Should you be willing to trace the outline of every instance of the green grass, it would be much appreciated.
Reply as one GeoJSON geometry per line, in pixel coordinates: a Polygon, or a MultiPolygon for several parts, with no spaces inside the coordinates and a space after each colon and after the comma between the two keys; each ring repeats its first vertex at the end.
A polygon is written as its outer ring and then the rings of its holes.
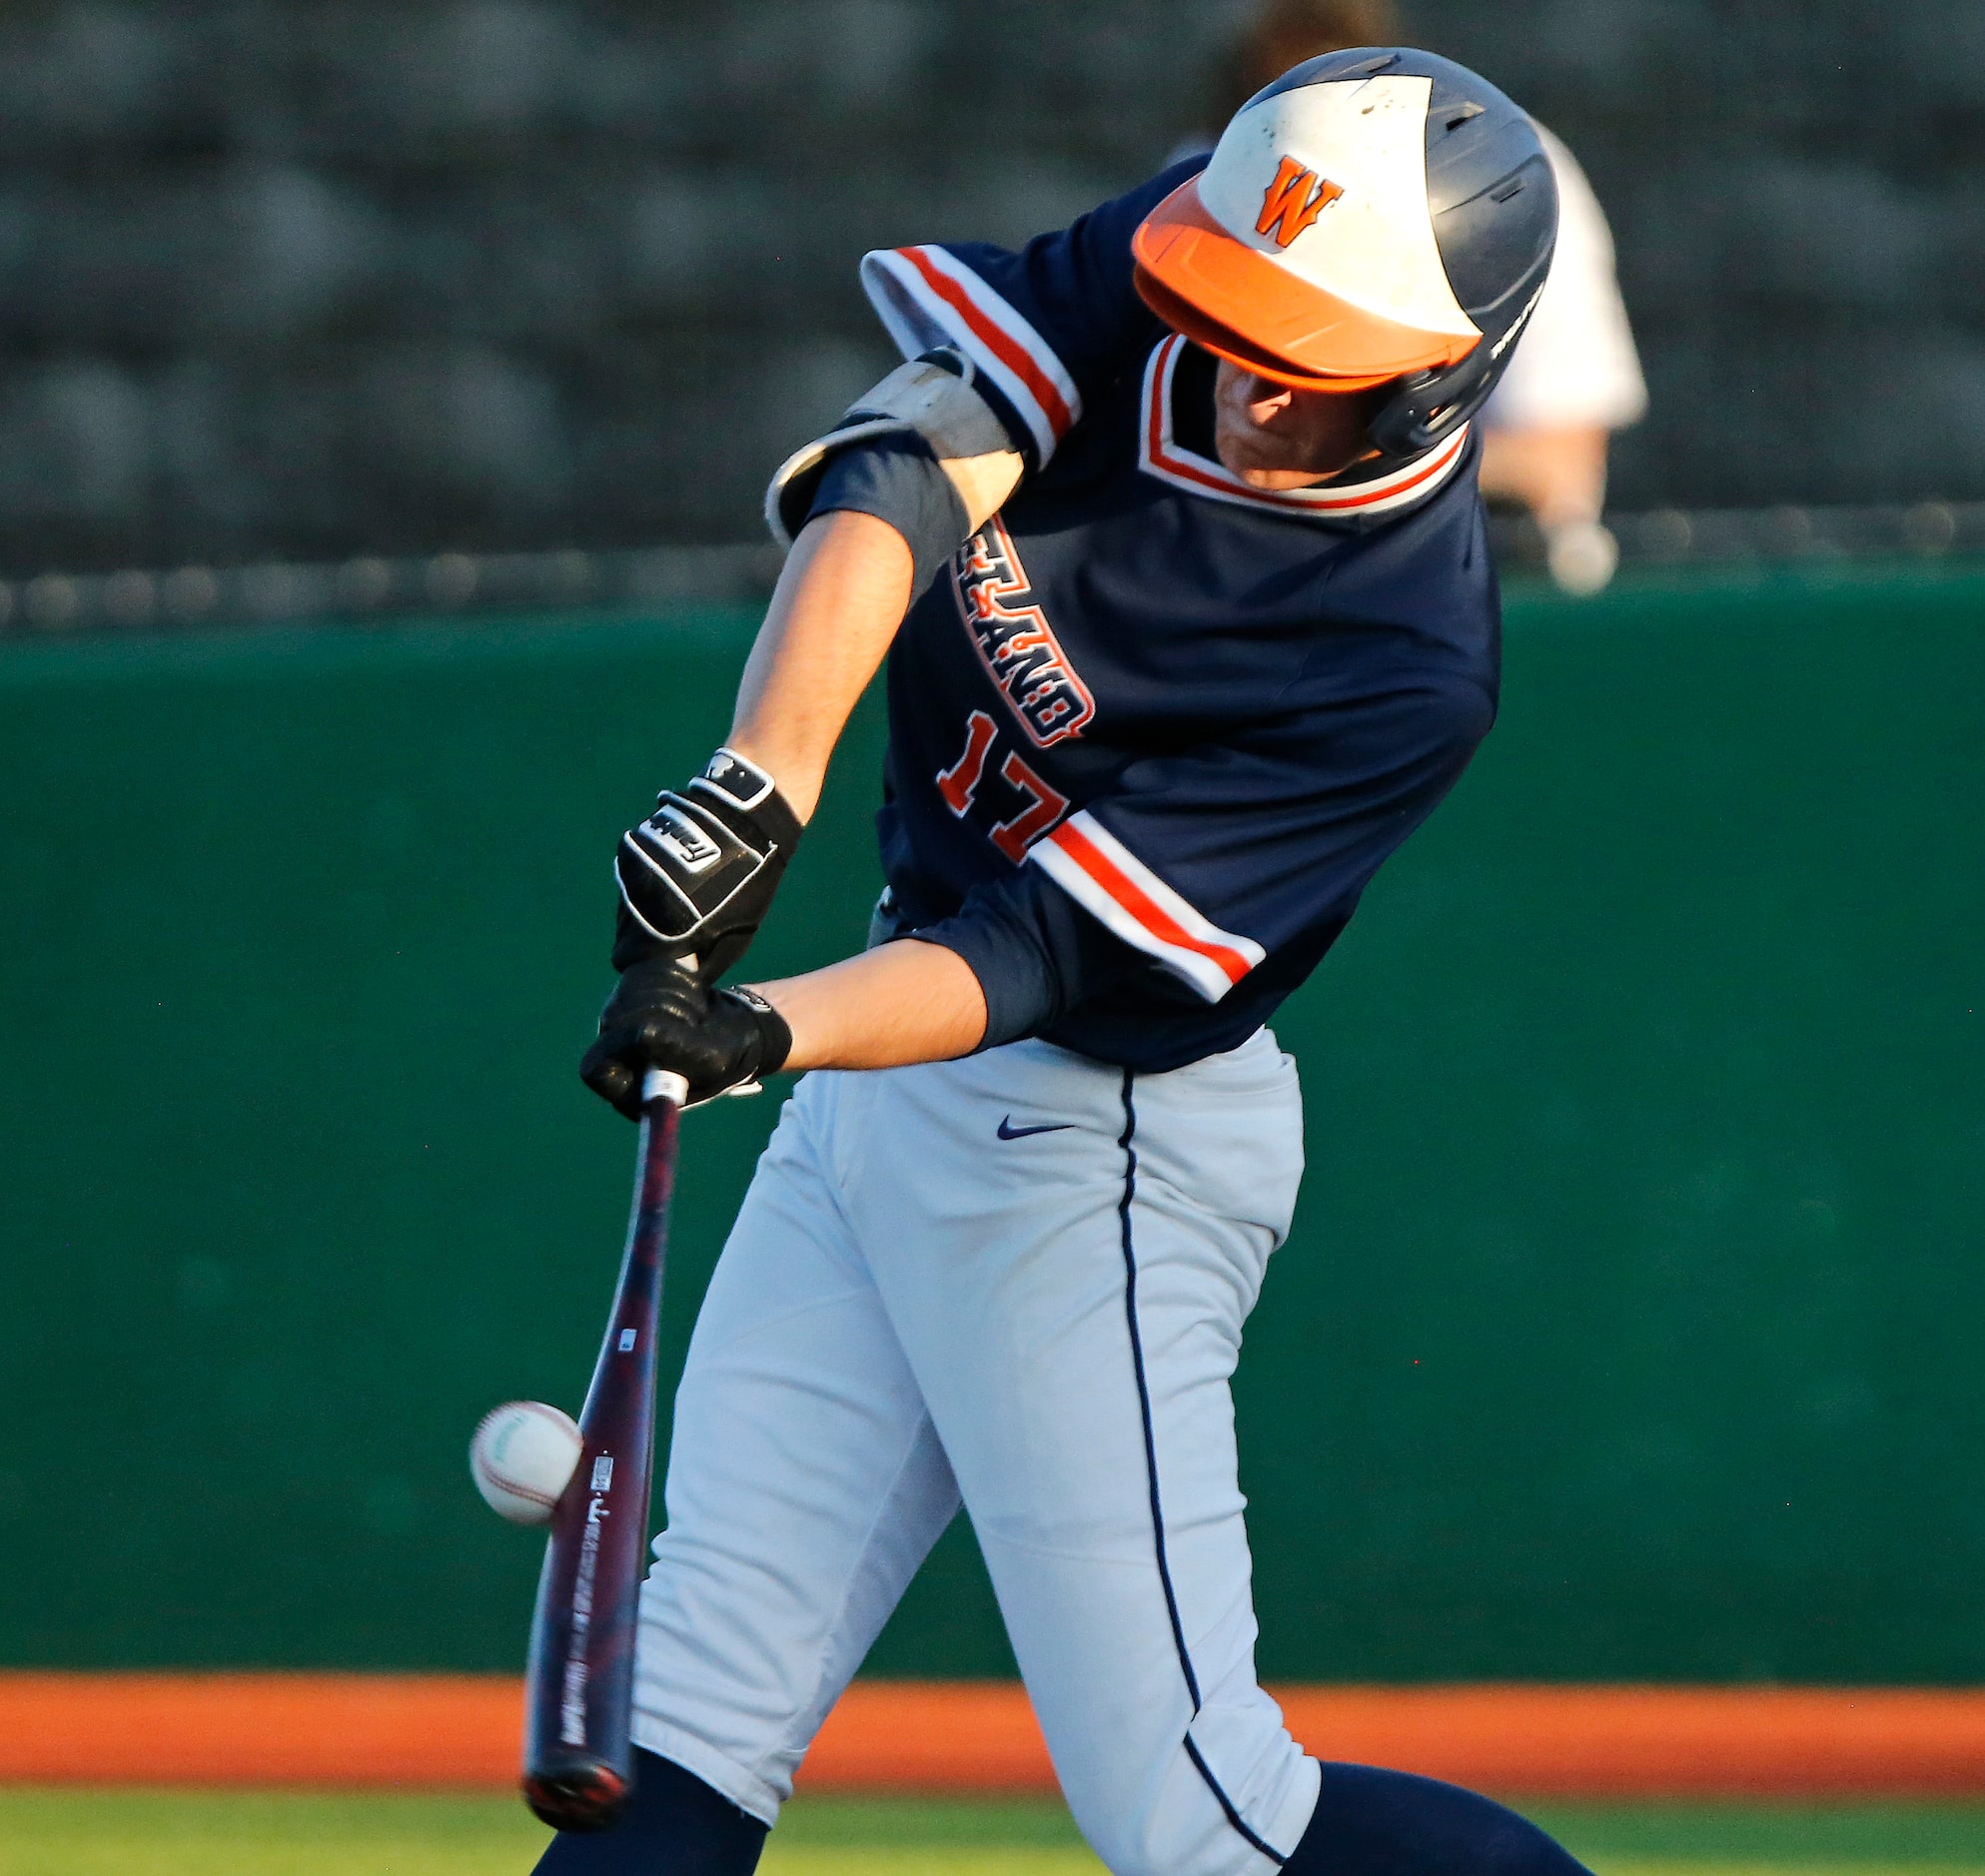
{"type": "Polygon", "coordinates": [[[1851,1872],[1866,1876],[1893,1870],[1919,1876],[1985,1871],[1985,1803],[1687,1803],[1619,1805],[1571,1805],[1542,1802],[1520,1807],[1604,1876],[1797,1876],[1801,1872],[1851,1872]]]}
{"type": "MultiPolygon", "coordinates": [[[[319,1794],[0,1789],[0,1876],[524,1876],[546,1837],[519,1805],[501,1797],[429,1794],[319,1794]]],[[[1605,1876],[1985,1876],[1985,1804],[1681,1804],[1601,1806],[1548,1803],[1522,1807],[1605,1876]]],[[[1025,1800],[948,1802],[815,1798],[791,1806],[764,1859],[766,1876],[1095,1876],[1098,1869],[1060,1804],[1025,1800]]]]}

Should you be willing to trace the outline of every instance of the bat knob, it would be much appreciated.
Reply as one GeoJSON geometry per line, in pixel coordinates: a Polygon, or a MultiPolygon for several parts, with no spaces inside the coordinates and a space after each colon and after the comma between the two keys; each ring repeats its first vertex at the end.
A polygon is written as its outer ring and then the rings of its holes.
{"type": "Polygon", "coordinates": [[[640,1099],[645,1103],[664,1097],[679,1107],[687,1100],[688,1084],[684,1077],[676,1072],[650,1067],[644,1072],[640,1099]]]}
{"type": "Polygon", "coordinates": [[[592,1832],[605,1829],[615,1821],[629,1792],[629,1779],[602,1760],[574,1756],[555,1764],[526,1773],[521,1782],[523,1796],[530,1809],[544,1824],[563,1832],[592,1832]]]}

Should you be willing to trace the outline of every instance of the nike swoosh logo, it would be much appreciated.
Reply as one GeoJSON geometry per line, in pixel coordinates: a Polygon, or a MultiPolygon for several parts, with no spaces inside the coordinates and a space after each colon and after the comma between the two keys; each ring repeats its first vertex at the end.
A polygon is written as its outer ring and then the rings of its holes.
{"type": "Polygon", "coordinates": [[[1048,1124],[1013,1128],[1010,1114],[1003,1118],[997,1130],[997,1137],[1003,1141],[1015,1140],[1031,1136],[1069,1130],[1073,1124],[1048,1124]]]}

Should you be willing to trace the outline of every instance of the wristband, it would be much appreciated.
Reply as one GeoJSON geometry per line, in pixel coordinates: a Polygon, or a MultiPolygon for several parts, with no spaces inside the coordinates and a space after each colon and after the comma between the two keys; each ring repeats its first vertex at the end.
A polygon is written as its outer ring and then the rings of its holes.
{"type": "Polygon", "coordinates": [[[752,1077],[776,1072],[784,1066],[792,1048],[792,1034],[789,1026],[777,1010],[755,990],[740,986],[729,986],[717,991],[717,996],[738,1006],[751,1018],[756,1033],[757,1045],[747,1073],[752,1077]]]}

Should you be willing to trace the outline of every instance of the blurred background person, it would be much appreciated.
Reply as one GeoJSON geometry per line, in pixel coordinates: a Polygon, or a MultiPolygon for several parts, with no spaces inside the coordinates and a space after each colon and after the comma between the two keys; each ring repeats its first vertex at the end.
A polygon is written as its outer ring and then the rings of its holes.
{"type": "MultiPolygon", "coordinates": [[[[1543,535],[1549,569],[1559,585],[1572,592],[1594,592],[1609,582],[1618,560],[1617,544],[1602,522],[1610,435],[1642,417],[1647,396],[1617,279],[1612,236],[1590,183],[1562,140],[1538,126],[1559,187],[1560,215],[1557,248],[1547,286],[1506,373],[1484,414],[1481,486],[1492,505],[1517,506],[1532,515],[1543,535]]],[[[1263,0],[1239,31],[1210,102],[1209,121],[1224,124],[1251,96],[1299,62],[1352,46],[1418,43],[1391,0],[1263,0]]],[[[1174,159],[1212,147],[1202,134],[1179,144],[1174,159]]]]}

